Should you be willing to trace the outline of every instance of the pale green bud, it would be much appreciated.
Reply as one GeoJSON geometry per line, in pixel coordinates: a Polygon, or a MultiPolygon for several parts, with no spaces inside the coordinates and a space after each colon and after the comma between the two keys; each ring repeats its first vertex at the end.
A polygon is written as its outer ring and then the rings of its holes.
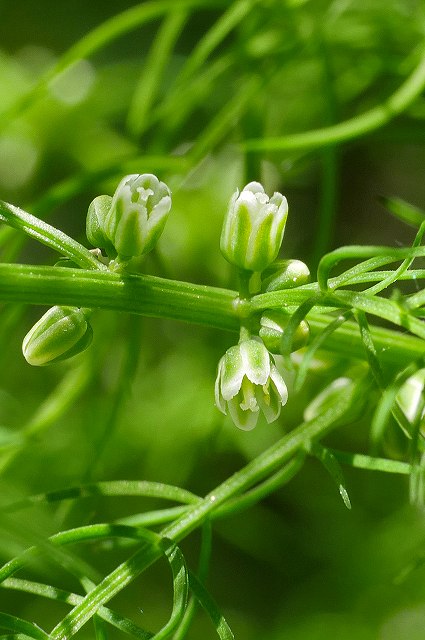
{"type": "Polygon", "coordinates": [[[225,414],[228,412],[237,427],[244,430],[251,430],[256,426],[260,411],[264,414],[267,422],[271,423],[279,417],[281,408],[286,402],[288,394],[286,385],[275,365],[272,357],[261,340],[256,337],[242,341],[237,345],[230,348],[220,360],[215,387],[215,399],[217,407],[225,414]]]}
{"type": "Polygon", "coordinates": [[[89,205],[86,221],[86,233],[88,241],[95,247],[105,249],[108,255],[115,257],[116,253],[111,242],[105,233],[105,224],[106,218],[110,210],[112,201],[112,197],[108,195],[99,195],[89,205]]]}
{"type": "MultiPolygon", "coordinates": [[[[264,313],[260,320],[260,329],[259,334],[268,350],[274,353],[279,353],[280,349],[283,332],[287,325],[291,316],[286,312],[278,310],[271,310],[264,313]]],[[[298,326],[293,336],[292,345],[292,351],[295,351],[305,346],[309,340],[310,330],[307,321],[302,320],[298,326]]]]}
{"type": "Polygon", "coordinates": [[[119,256],[127,259],[145,254],[153,248],[162,232],[171,207],[171,193],[167,186],[152,174],[132,174],[123,178],[119,184],[112,199],[111,206],[105,220],[105,234],[110,240],[119,256]]]}
{"type": "Polygon", "coordinates": [[[285,260],[277,261],[271,265],[269,269],[263,274],[264,278],[262,284],[262,291],[267,292],[293,288],[308,283],[310,279],[310,271],[305,263],[296,259],[285,260]]]}
{"type": "Polygon", "coordinates": [[[265,193],[263,186],[257,182],[251,182],[245,186],[240,194],[237,190],[231,200],[224,220],[220,245],[221,250],[225,258],[231,263],[242,269],[250,271],[264,271],[277,257],[282,241],[288,213],[288,206],[286,198],[276,191],[270,199],[265,193]]]}
{"type": "Polygon", "coordinates": [[[425,387],[425,369],[419,369],[416,373],[409,377],[401,387],[396,397],[397,402],[409,421],[413,423],[424,416],[425,410],[424,411],[425,401],[424,393],[425,387]]]}
{"type": "Polygon", "coordinates": [[[322,390],[317,395],[304,410],[304,420],[309,421],[317,417],[339,402],[338,401],[342,393],[347,393],[354,381],[348,377],[339,377],[333,381],[322,390]]]}
{"type": "Polygon", "coordinates": [[[24,338],[22,348],[23,354],[28,363],[35,366],[44,366],[73,356],[87,348],[92,340],[92,329],[83,310],[79,308],[54,306],[45,313],[24,338]]]}

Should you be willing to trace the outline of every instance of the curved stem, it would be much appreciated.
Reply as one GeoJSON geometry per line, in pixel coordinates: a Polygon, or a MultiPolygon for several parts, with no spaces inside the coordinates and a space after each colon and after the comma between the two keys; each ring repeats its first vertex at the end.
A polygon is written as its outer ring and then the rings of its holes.
{"type": "MultiPolygon", "coordinates": [[[[108,19],[88,33],[66,51],[48,71],[31,87],[23,94],[7,109],[0,114],[0,131],[14,119],[20,115],[38,99],[44,95],[51,82],[70,67],[77,61],[90,56],[115,40],[122,35],[175,9],[176,5],[175,0],[160,0],[138,4],[108,19]]],[[[213,8],[223,6],[224,0],[179,0],[179,9],[189,9],[199,7],[213,8]]]]}
{"type": "Polygon", "coordinates": [[[259,140],[248,140],[243,145],[244,150],[250,152],[284,150],[310,150],[342,143],[372,132],[383,126],[405,110],[420,94],[425,86],[425,50],[417,66],[411,74],[392,96],[380,105],[359,116],[354,117],[343,122],[323,128],[286,136],[266,138],[259,140]]]}
{"type": "Polygon", "coordinates": [[[108,268],[96,258],[89,250],[69,236],[61,231],[23,210],[9,203],[0,200],[0,221],[4,222],[14,228],[25,233],[34,239],[49,247],[67,257],[82,268],[98,270],[105,270],[108,268]]]}
{"type": "MultiPolygon", "coordinates": [[[[308,444],[318,440],[331,430],[337,427],[352,406],[356,403],[363,387],[362,381],[357,381],[344,391],[339,401],[313,420],[304,423],[285,436],[281,440],[228,479],[210,493],[199,503],[188,509],[180,518],[163,529],[160,534],[176,543],[208,519],[212,512],[233,497],[240,494],[276,471],[299,451],[303,451],[308,444]]],[[[59,623],[51,633],[52,640],[66,640],[70,633],[74,634],[95,614],[98,609],[108,601],[160,557],[161,550],[151,545],[142,547],[126,562],[119,566],[107,576],[59,623]]]]}

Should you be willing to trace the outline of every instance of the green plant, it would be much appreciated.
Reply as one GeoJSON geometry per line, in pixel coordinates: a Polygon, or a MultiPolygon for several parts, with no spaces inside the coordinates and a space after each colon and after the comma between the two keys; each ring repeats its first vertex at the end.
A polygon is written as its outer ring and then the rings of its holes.
{"type": "MultiPolygon", "coordinates": [[[[267,508],[293,478],[301,495],[286,511],[294,511],[315,492],[302,486],[317,461],[326,469],[353,516],[347,527],[367,535],[356,519],[356,497],[351,496],[352,469],[363,469],[378,487],[377,472],[407,476],[411,501],[419,510],[423,504],[424,326],[423,259],[424,212],[400,199],[384,198],[388,211],[418,230],[410,246],[354,244],[332,250],[342,146],[364,138],[373,149],[385,143],[385,135],[404,142],[420,135],[425,74],[422,7],[416,5],[414,22],[396,1],[389,12],[372,0],[362,9],[336,2],[172,1],[160,0],[135,5],[93,29],[31,82],[27,78],[0,114],[4,137],[21,135],[47,121],[63,135],[62,166],[55,166],[55,149],[47,134],[38,141],[48,171],[25,183],[7,183],[5,199],[31,202],[24,209],[0,200],[1,231],[0,296],[3,306],[1,344],[9,365],[3,372],[4,399],[0,427],[0,469],[5,479],[0,516],[2,547],[0,627],[9,638],[121,637],[123,633],[137,638],[244,637],[313,637],[322,622],[305,622],[303,612],[281,616],[278,607],[264,632],[266,614],[243,621],[251,606],[232,612],[217,588],[205,586],[216,565],[215,547],[226,540],[248,553],[251,566],[260,560],[279,568],[279,555],[290,556],[279,518],[268,519],[267,508]],[[69,96],[73,69],[90,80],[86,60],[135,28],[146,28],[143,58],[117,65],[98,62],[96,90],[78,107],[57,107],[54,95],[69,96]],[[321,176],[316,233],[309,235],[294,185],[308,184],[314,171],[321,176]],[[89,205],[85,244],[83,216],[63,217],[54,226],[44,220],[60,206],[77,213],[85,196],[89,205]],[[195,45],[185,49],[183,37],[196,17],[207,24],[195,45]],[[34,243],[24,244],[25,235],[61,255],[59,261],[34,250],[34,243]],[[163,560],[172,573],[172,589],[164,596],[164,578],[157,566],[163,560]],[[50,306],[39,321],[21,305],[50,306]],[[19,356],[18,342],[24,338],[23,352],[29,364],[54,366],[32,370],[19,356]],[[209,628],[195,616],[199,603],[213,624],[209,628]],[[148,600],[145,617],[134,614],[143,598],[148,600]],[[258,544],[242,535],[258,526],[258,544]],[[219,362],[215,404],[214,371],[219,362]]],[[[325,631],[346,638],[375,638],[391,605],[379,606],[369,626],[347,613],[348,627],[331,620],[325,631]]],[[[384,578],[388,582],[421,573],[422,551],[403,547],[405,554],[384,578]]],[[[337,506],[327,518],[325,501],[319,518],[327,533],[333,529],[337,506]]],[[[349,580],[339,596],[343,610],[355,590],[349,580]]],[[[418,548],[424,535],[420,525],[414,529],[418,548]]],[[[401,541],[395,533],[386,558],[401,541]]],[[[307,537],[308,523],[294,528],[307,537]]],[[[253,598],[261,601],[262,582],[253,598]]],[[[384,490],[376,502],[389,501],[384,490]]],[[[380,237],[372,227],[367,237],[380,237]]]]}

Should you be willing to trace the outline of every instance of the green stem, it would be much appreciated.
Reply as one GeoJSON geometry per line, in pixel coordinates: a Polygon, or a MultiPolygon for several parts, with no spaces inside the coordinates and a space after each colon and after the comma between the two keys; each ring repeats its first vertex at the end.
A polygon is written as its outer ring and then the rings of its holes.
{"type": "MultiPolygon", "coordinates": [[[[7,109],[0,114],[0,131],[32,105],[45,94],[51,82],[70,67],[78,60],[87,58],[112,42],[119,37],[133,30],[147,22],[152,21],[176,8],[175,0],[158,0],[139,4],[111,17],[88,33],[64,53],[50,69],[38,79],[36,83],[23,94],[7,109]]],[[[198,7],[212,8],[222,7],[226,0],[179,0],[179,9],[190,9],[198,7]]]]}
{"type": "Polygon", "coordinates": [[[23,265],[0,264],[0,299],[16,302],[23,301],[32,304],[50,305],[61,304],[82,307],[108,309],[151,316],[182,320],[224,329],[237,331],[239,327],[238,316],[238,306],[236,292],[216,288],[143,275],[121,274],[104,271],[100,272],[58,267],[46,267],[23,265]]]}
{"type": "MultiPolygon", "coordinates": [[[[291,307],[295,309],[306,300],[319,293],[317,283],[291,290],[272,292],[255,296],[249,301],[242,301],[234,291],[144,275],[124,274],[58,267],[6,264],[0,265],[0,300],[8,302],[47,305],[59,304],[89,308],[99,308],[184,321],[216,328],[238,332],[244,318],[271,308],[291,307]]],[[[372,326],[371,333],[382,362],[394,365],[406,364],[424,351],[424,340],[387,329],[372,326]]],[[[347,307],[352,303],[366,312],[386,318],[401,326],[406,326],[406,319],[395,302],[381,298],[369,296],[360,292],[340,291],[329,296],[329,305],[347,307]]],[[[363,359],[364,352],[356,324],[347,322],[327,338],[323,346],[329,350],[363,359]]],[[[312,310],[308,315],[312,335],[318,335],[335,317],[312,310]]],[[[423,337],[425,326],[420,319],[407,315],[412,325],[409,329],[423,337]]]]}
{"type": "Polygon", "coordinates": [[[373,262],[378,267],[384,264],[395,262],[399,260],[412,260],[417,257],[425,257],[425,247],[421,246],[416,246],[405,248],[390,248],[386,246],[363,246],[353,245],[341,247],[325,255],[320,261],[317,271],[317,277],[319,286],[322,291],[331,290],[342,284],[341,280],[349,274],[352,274],[363,267],[373,269],[373,262]],[[364,265],[360,264],[338,278],[329,281],[330,273],[333,267],[343,260],[361,258],[371,258],[364,265]]]}
{"type": "Polygon", "coordinates": [[[412,73],[392,96],[380,105],[359,116],[354,117],[338,124],[297,134],[279,137],[265,138],[258,140],[247,140],[243,146],[244,150],[249,152],[284,150],[310,150],[342,143],[372,132],[387,124],[396,116],[403,112],[421,93],[425,85],[425,51],[417,66],[412,73]]]}
{"type": "Polygon", "coordinates": [[[81,267],[86,269],[105,270],[108,268],[96,258],[89,250],[69,236],[52,226],[21,209],[11,204],[0,200],[0,221],[4,222],[10,226],[29,235],[32,238],[42,243],[70,259],[81,267]]]}
{"type": "MultiPolygon", "coordinates": [[[[182,539],[208,519],[211,513],[230,499],[259,482],[280,468],[298,452],[311,442],[317,441],[338,425],[356,401],[363,385],[357,381],[357,386],[353,383],[335,404],[322,414],[310,421],[302,424],[239,471],[229,478],[197,504],[192,507],[177,520],[163,529],[161,535],[175,542],[182,539]]],[[[99,607],[108,601],[160,557],[161,551],[153,546],[144,546],[131,557],[131,559],[114,570],[83,599],[55,628],[51,633],[52,640],[65,640],[75,633],[95,614],[99,607]]]]}

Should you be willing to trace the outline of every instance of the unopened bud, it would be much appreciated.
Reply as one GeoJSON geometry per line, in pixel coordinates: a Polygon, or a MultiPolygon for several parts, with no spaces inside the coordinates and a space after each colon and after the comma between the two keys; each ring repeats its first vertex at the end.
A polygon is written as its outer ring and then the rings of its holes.
{"type": "MultiPolygon", "coordinates": [[[[279,353],[280,349],[282,336],[285,329],[289,322],[291,316],[286,312],[278,310],[271,310],[264,313],[261,318],[260,323],[261,327],[259,333],[260,336],[268,350],[274,353],[279,353]]],[[[295,351],[305,346],[309,340],[310,330],[307,321],[302,320],[295,331],[293,336],[292,345],[292,351],[295,351]]]]}
{"type": "Polygon", "coordinates": [[[296,259],[277,261],[271,265],[263,275],[262,291],[267,292],[293,288],[308,283],[310,279],[310,271],[305,263],[296,259]]]}
{"type": "Polygon", "coordinates": [[[123,178],[119,184],[112,199],[110,209],[105,220],[105,234],[110,240],[119,256],[127,259],[145,254],[153,248],[162,232],[171,207],[171,193],[167,186],[152,174],[132,174],[123,178]]]}
{"type": "Polygon", "coordinates": [[[88,241],[95,247],[105,249],[108,255],[114,257],[116,256],[116,252],[111,242],[105,233],[105,224],[106,218],[110,210],[112,201],[112,197],[107,195],[100,195],[93,200],[89,206],[86,221],[86,233],[88,241]]]}
{"type": "Polygon", "coordinates": [[[246,271],[264,271],[277,257],[282,241],[288,213],[288,206],[286,198],[276,191],[270,199],[265,193],[263,186],[257,182],[251,182],[245,186],[240,194],[237,190],[231,200],[223,225],[220,247],[225,258],[231,263],[246,271]]]}
{"type": "Polygon", "coordinates": [[[68,307],[54,306],[47,311],[25,336],[22,347],[23,354],[28,363],[35,366],[44,366],[74,356],[87,348],[92,340],[92,329],[83,310],[75,307],[68,307]]]}

